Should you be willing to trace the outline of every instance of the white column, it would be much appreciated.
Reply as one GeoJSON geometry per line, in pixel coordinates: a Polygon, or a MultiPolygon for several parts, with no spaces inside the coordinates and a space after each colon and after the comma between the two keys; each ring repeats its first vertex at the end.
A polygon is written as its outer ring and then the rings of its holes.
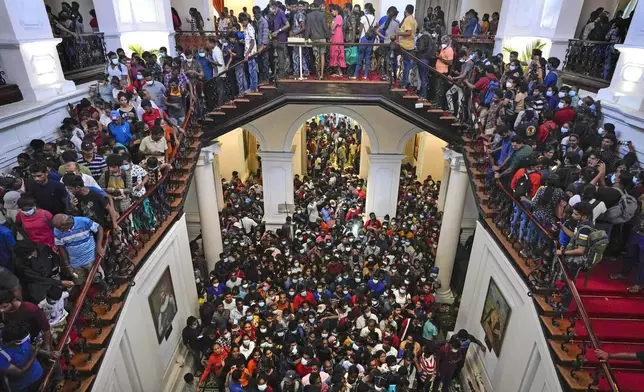
{"type": "Polygon", "coordinates": [[[128,54],[132,52],[129,48],[130,45],[139,45],[144,50],[158,49],[162,46],[166,46],[170,53],[174,53],[175,42],[174,37],[174,30],[172,21],[170,0],[121,0],[117,1],[105,0],[96,0],[94,4],[100,30],[105,34],[106,47],[108,51],[114,51],[118,48],[123,48],[128,54]]]}
{"type": "Polygon", "coordinates": [[[213,270],[216,263],[219,259],[219,255],[223,250],[219,212],[217,206],[217,199],[216,195],[214,167],[213,163],[215,154],[219,153],[219,146],[215,144],[201,149],[195,172],[195,180],[199,210],[202,237],[204,252],[209,271],[213,270]]]}
{"type": "Polygon", "coordinates": [[[396,216],[396,211],[400,178],[401,162],[405,156],[401,154],[369,154],[370,163],[367,181],[367,190],[365,214],[375,213],[378,219],[382,219],[385,215],[396,216]]]}
{"type": "Polygon", "coordinates": [[[556,57],[560,59],[563,66],[568,39],[574,38],[576,23],[570,19],[576,20],[581,12],[584,0],[562,0],[542,1],[504,0],[502,4],[498,29],[495,42],[494,53],[501,53],[503,47],[511,47],[515,49],[521,54],[529,43],[537,39],[547,42],[546,47],[543,52],[544,57],[556,57]]]}
{"type": "Polygon", "coordinates": [[[437,301],[440,303],[452,303],[454,299],[450,286],[455,256],[460,238],[459,237],[469,180],[462,155],[451,150],[446,150],[445,155],[449,156],[450,166],[450,170],[449,181],[447,185],[446,198],[445,205],[436,256],[435,266],[439,268],[439,278],[442,286],[437,292],[437,301]]]}
{"type": "Polygon", "coordinates": [[[218,211],[221,211],[225,206],[224,198],[223,195],[223,191],[222,180],[219,162],[220,156],[218,152],[214,157],[213,162],[214,180],[216,189],[217,207],[218,211]]]}
{"type": "Polygon", "coordinates": [[[441,185],[439,189],[439,193],[437,203],[437,207],[438,211],[444,211],[447,190],[449,182],[451,170],[450,162],[451,150],[443,147],[444,167],[443,175],[441,181],[441,185]]]}
{"type": "Polygon", "coordinates": [[[40,0],[4,0],[0,4],[0,56],[2,69],[5,73],[6,83],[18,85],[25,101],[43,101],[54,97],[59,94],[73,91],[77,88],[73,82],[65,80],[61,66],[56,46],[62,39],[53,37],[44,2],[40,0]]]}
{"type": "MultiPolygon", "coordinates": [[[[624,44],[614,46],[621,53],[609,87],[599,91],[597,96],[599,100],[618,103],[621,109],[634,110],[638,112],[644,111],[644,6],[641,1],[637,6],[627,35],[624,44]]],[[[639,117],[643,114],[639,112],[639,117]]]]}
{"type": "Polygon", "coordinates": [[[279,212],[279,206],[284,204],[293,205],[294,201],[293,178],[293,166],[292,168],[293,152],[287,152],[260,151],[258,154],[261,160],[264,200],[264,220],[267,230],[275,230],[283,225],[286,220],[287,212],[279,212]]]}

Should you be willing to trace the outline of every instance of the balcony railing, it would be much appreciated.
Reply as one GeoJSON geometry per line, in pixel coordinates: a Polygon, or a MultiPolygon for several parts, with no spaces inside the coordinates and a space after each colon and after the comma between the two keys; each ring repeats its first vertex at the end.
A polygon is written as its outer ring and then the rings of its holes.
{"type": "Polygon", "coordinates": [[[571,39],[569,42],[563,68],[565,79],[569,79],[575,84],[579,84],[582,88],[586,87],[595,91],[609,86],[619,58],[619,52],[615,47],[616,44],[602,41],[591,41],[576,39],[571,39]]]}
{"type": "Polygon", "coordinates": [[[208,39],[216,36],[217,35],[216,31],[176,31],[175,36],[175,40],[177,45],[181,45],[185,52],[186,51],[190,50],[193,51],[205,47],[208,39]]]}
{"type": "Polygon", "coordinates": [[[103,33],[89,33],[70,36],[59,36],[63,40],[57,46],[58,53],[62,68],[66,77],[80,83],[91,80],[96,80],[105,73],[103,69],[107,63],[107,52],[103,33]]]}
{"type": "MultiPolygon", "coordinates": [[[[115,324],[122,304],[116,304],[113,299],[118,299],[117,292],[124,297],[136,272],[174,221],[179,216],[183,199],[179,196],[184,194],[197,159],[199,142],[192,126],[197,120],[189,110],[183,124],[186,133],[178,135],[179,142],[168,162],[170,167],[160,169],[157,175],[148,174],[147,192],[122,213],[117,221],[118,231],[107,231],[100,246],[105,250],[105,256],[97,258],[67,319],[67,325],[59,340],[56,351],[62,351],[66,365],[64,371],[66,381],[65,390],[74,390],[81,389],[83,379],[74,364],[101,361],[104,354],[91,349],[92,343],[90,338],[101,336],[105,332],[107,315],[115,315],[109,320],[115,324]],[[76,336],[70,343],[76,351],[73,361],[63,349],[71,335],[76,336]],[[78,382],[77,386],[67,389],[68,383],[78,382]],[[85,356],[82,361],[76,360],[76,356],[85,356]],[[98,284],[94,284],[95,278],[102,281],[98,284]],[[101,268],[104,276],[97,276],[101,268]],[[88,339],[88,332],[92,335],[88,339]]],[[[53,367],[48,370],[38,391],[44,392],[50,385],[53,372],[53,367]]],[[[93,370],[94,375],[100,363],[93,370]]],[[[104,345],[109,344],[109,339],[104,345]]]]}

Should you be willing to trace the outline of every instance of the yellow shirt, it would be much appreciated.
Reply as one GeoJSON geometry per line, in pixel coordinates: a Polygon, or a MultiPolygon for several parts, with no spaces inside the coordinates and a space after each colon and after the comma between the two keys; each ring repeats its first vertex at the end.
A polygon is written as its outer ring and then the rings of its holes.
{"type": "Polygon", "coordinates": [[[414,50],[414,37],[416,34],[417,27],[417,23],[413,15],[408,15],[403,21],[402,26],[401,24],[400,32],[411,32],[410,36],[399,36],[398,40],[401,47],[406,50],[414,50]]]}

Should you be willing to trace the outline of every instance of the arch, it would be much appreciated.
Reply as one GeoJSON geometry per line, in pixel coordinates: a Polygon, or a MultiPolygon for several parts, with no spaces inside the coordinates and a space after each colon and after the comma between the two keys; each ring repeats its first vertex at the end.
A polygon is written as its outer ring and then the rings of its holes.
{"type": "Polygon", "coordinates": [[[239,128],[241,128],[248,131],[250,133],[256,138],[259,144],[261,151],[265,151],[266,149],[267,144],[266,139],[265,139],[263,134],[255,127],[249,123],[244,125],[239,128]]]}
{"type": "Polygon", "coordinates": [[[291,151],[294,136],[300,127],[307,121],[312,118],[321,114],[334,113],[342,114],[351,118],[360,124],[369,137],[370,144],[372,153],[375,154],[379,153],[379,143],[375,132],[369,121],[357,112],[351,109],[341,106],[329,105],[327,106],[320,106],[313,109],[309,110],[298,117],[291,125],[284,141],[283,151],[291,151]]]}
{"type": "Polygon", "coordinates": [[[403,135],[398,144],[396,149],[396,153],[400,154],[404,154],[404,149],[406,145],[409,141],[412,138],[417,134],[421,132],[425,132],[426,131],[418,127],[414,127],[408,131],[403,135]]]}

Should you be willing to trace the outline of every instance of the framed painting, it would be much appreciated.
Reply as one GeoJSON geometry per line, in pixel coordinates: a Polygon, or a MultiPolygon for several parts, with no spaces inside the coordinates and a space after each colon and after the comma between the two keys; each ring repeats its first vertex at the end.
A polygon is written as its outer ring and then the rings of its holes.
{"type": "Polygon", "coordinates": [[[172,323],[177,313],[176,296],[174,291],[172,277],[168,266],[150,294],[148,300],[157,336],[159,345],[165,337],[167,338],[172,330],[172,323]]]}
{"type": "Polygon", "coordinates": [[[496,352],[497,358],[500,354],[504,338],[511,314],[511,308],[493,278],[491,276],[485,300],[481,320],[481,324],[485,333],[485,342],[489,350],[496,352]]]}

